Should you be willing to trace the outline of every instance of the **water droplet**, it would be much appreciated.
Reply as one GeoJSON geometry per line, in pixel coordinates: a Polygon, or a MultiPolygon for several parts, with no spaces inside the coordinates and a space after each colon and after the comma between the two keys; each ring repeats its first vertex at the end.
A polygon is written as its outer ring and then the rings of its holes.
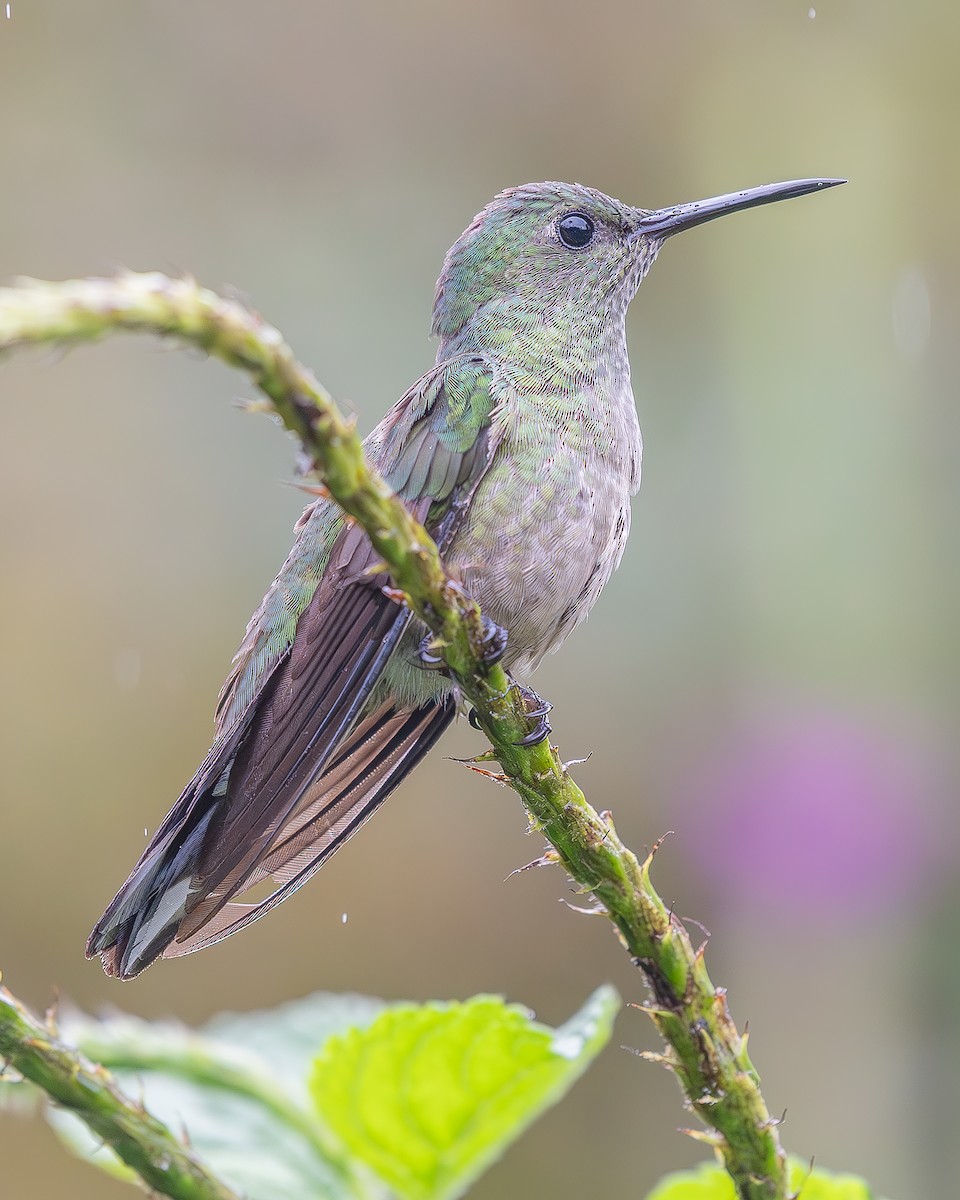
{"type": "Polygon", "coordinates": [[[812,7],[808,9],[808,18],[813,21],[816,17],[816,9],[812,7]]]}
{"type": "Polygon", "coordinates": [[[582,1052],[584,1044],[584,1037],[578,1034],[565,1034],[555,1038],[551,1044],[551,1049],[556,1055],[572,1061],[577,1059],[582,1052]]]}

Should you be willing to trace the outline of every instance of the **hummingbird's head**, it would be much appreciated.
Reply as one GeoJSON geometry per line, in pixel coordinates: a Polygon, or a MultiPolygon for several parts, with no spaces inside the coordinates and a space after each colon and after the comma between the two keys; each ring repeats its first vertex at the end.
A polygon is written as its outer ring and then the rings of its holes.
{"type": "Polygon", "coordinates": [[[498,308],[527,310],[572,302],[581,311],[597,313],[613,307],[622,313],[654,260],[661,241],[635,237],[640,212],[594,189],[573,184],[546,182],[515,187],[501,193],[478,214],[447,254],[437,285],[434,306],[433,332],[445,338],[454,337],[476,311],[495,303],[498,308]]]}
{"type": "Polygon", "coordinates": [[[477,215],[448,253],[435,292],[433,332],[446,340],[455,337],[476,314],[490,313],[488,325],[507,338],[511,324],[546,320],[548,312],[557,314],[560,322],[575,328],[590,320],[595,326],[622,315],[667,237],[726,214],[828,188],[845,181],[837,179],[807,179],[769,185],[658,210],[636,209],[591,188],[556,182],[528,184],[502,192],[477,215]]]}

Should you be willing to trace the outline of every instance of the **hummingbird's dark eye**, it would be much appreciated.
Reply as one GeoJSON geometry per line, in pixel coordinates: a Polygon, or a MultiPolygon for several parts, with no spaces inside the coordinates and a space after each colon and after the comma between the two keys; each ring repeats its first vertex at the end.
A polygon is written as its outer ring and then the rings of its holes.
{"type": "Polygon", "coordinates": [[[589,217],[581,213],[571,213],[560,218],[557,223],[557,232],[560,239],[567,247],[579,249],[585,247],[590,243],[594,235],[594,223],[589,217]]]}

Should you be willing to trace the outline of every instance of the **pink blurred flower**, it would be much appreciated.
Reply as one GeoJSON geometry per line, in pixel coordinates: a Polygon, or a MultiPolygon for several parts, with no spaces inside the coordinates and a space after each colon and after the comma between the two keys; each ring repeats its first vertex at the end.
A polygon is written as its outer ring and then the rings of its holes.
{"type": "Polygon", "coordinates": [[[682,824],[684,841],[704,872],[728,892],[752,904],[773,904],[800,912],[830,909],[840,916],[877,914],[908,897],[918,898],[935,881],[946,858],[944,846],[953,837],[942,816],[931,755],[902,734],[873,725],[857,714],[816,711],[772,719],[766,716],[729,739],[722,750],[701,763],[692,786],[686,789],[689,823],[682,824]]]}

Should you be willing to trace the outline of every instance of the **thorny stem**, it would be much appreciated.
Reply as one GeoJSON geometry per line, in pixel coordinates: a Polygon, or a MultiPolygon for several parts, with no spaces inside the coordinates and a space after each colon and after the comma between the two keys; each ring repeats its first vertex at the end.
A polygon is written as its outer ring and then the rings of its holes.
{"type": "Polygon", "coordinates": [[[58,1041],[50,1027],[37,1019],[5,988],[0,985],[0,1059],[38,1086],[59,1104],[80,1116],[93,1133],[105,1142],[153,1191],[180,1200],[240,1200],[235,1193],[210,1173],[180,1140],[141,1106],[124,1095],[109,1072],[58,1041]]]}
{"type": "MultiPolygon", "coordinates": [[[[688,1101],[709,1130],[694,1134],[712,1145],[733,1179],[741,1200],[787,1200],[786,1161],[742,1036],[728,1013],[725,991],[710,982],[701,948],[696,951],[682,923],[665,906],[650,882],[651,853],[642,863],[620,842],[609,815],[600,815],[590,806],[547,739],[529,748],[517,745],[529,728],[522,700],[499,665],[484,666],[479,655],[483,633],[478,607],[446,574],[433,541],[365,461],[360,438],[312,374],[298,363],[278,331],[239,303],[225,299],[187,279],[127,273],[114,278],[52,283],[25,281],[0,292],[0,350],[30,344],[65,344],[96,339],[120,329],[161,334],[200,348],[247,373],[262,390],[287,429],[299,439],[317,474],[338,504],[364,527],[406,600],[436,636],[447,663],[476,711],[506,780],[520,796],[533,827],[544,835],[573,881],[594,893],[650,987],[653,997],[645,1007],[668,1046],[661,1060],[675,1072],[688,1101]]],[[[102,1134],[112,1143],[123,1134],[120,1126],[102,1134]]]]}

